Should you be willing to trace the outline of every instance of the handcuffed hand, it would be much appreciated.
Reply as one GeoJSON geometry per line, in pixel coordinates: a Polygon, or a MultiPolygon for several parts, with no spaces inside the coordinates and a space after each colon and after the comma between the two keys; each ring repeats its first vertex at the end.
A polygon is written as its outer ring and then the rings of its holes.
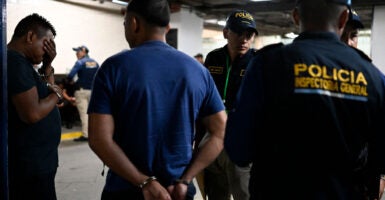
{"type": "Polygon", "coordinates": [[[57,104],[61,104],[63,100],[63,92],[62,90],[58,85],[54,84],[47,83],[47,86],[49,90],[53,92],[57,95],[59,100],[58,100],[57,104]]]}
{"type": "Polygon", "coordinates": [[[52,61],[53,61],[57,54],[56,51],[56,45],[53,39],[48,40],[44,41],[44,49],[45,53],[43,57],[43,67],[46,67],[51,66],[52,61]]]}
{"type": "Polygon", "coordinates": [[[173,200],[183,200],[185,199],[187,194],[188,186],[182,183],[178,183],[174,185],[172,185],[167,187],[168,192],[171,194],[173,200]]]}
{"type": "Polygon", "coordinates": [[[151,182],[146,185],[146,186],[142,188],[143,195],[145,200],[172,200],[170,195],[166,189],[160,183],[156,181],[151,181],[151,182]]]}

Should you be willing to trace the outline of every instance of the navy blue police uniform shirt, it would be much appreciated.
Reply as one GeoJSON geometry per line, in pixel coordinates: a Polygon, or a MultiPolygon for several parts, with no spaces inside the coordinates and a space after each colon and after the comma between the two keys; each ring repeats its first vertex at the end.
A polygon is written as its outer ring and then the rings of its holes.
{"type": "Polygon", "coordinates": [[[229,54],[227,48],[227,44],[225,46],[214,50],[208,53],[206,57],[204,65],[208,68],[216,84],[216,86],[221,96],[227,110],[232,109],[236,94],[239,88],[243,77],[246,71],[246,67],[251,59],[255,54],[256,50],[251,48],[247,51],[245,55],[238,57],[232,62],[229,54]]]}
{"type": "Polygon", "coordinates": [[[362,199],[355,184],[363,183],[359,179],[366,165],[368,148],[372,150],[370,155],[378,170],[384,170],[384,162],[379,155],[384,151],[385,111],[384,86],[383,77],[377,68],[339,40],[335,33],[303,33],[288,45],[274,45],[261,49],[251,62],[248,68],[236,100],[235,109],[230,112],[226,129],[225,148],[230,158],[237,164],[242,165],[249,162],[254,162],[250,186],[258,190],[252,193],[252,199],[277,199],[270,194],[276,194],[276,188],[280,189],[280,194],[291,196],[297,199],[315,199],[315,196],[324,197],[318,199],[362,199]],[[282,187],[282,180],[290,182],[282,187]]]}
{"type": "Polygon", "coordinates": [[[92,85],[94,77],[96,73],[99,68],[99,64],[93,59],[87,56],[84,57],[76,61],[75,64],[71,70],[67,77],[71,81],[77,74],[78,78],[75,84],[77,88],[87,89],[88,90],[92,89],[92,85]]]}

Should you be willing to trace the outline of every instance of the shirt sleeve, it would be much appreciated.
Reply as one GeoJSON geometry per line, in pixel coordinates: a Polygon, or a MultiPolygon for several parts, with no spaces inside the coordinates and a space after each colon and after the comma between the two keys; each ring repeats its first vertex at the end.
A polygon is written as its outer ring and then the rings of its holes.
{"type": "Polygon", "coordinates": [[[31,65],[20,60],[14,59],[10,59],[8,62],[8,91],[10,95],[12,95],[20,93],[28,90],[35,86],[35,82],[33,74],[33,69],[31,65]]]}
{"type": "Polygon", "coordinates": [[[205,99],[204,98],[203,106],[200,113],[199,117],[204,117],[209,115],[214,114],[223,110],[225,110],[225,108],[221,98],[217,89],[215,83],[208,70],[204,70],[206,71],[206,77],[208,81],[208,87],[205,99]]]}
{"type": "Polygon", "coordinates": [[[67,77],[69,78],[67,79],[73,79],[78,72],[81,68],[82,67],[82,63],[79,59],[72,68],[67,77]]]}
{"type": "Polygon", "coordinates": [[[88,109],[88,114],[93,113],[108,114],[112,114],[112,109],[111,105],[113,95],[112,92],[113,91],[112,86],[111,80],[109,74],[110,74],[107,68],[109,68],[102,65],[100,69],[97,72],[94,79],[92,92],[88,109]]]}

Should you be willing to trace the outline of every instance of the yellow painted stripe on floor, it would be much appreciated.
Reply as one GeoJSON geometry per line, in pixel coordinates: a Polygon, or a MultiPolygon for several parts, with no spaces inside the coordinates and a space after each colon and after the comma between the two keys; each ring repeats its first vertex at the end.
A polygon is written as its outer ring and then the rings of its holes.
{"type": "Polygon", "coordinates": [[[65,133],[61,134],[61,140],[67,140],[76,138],[81,136],[82,134],[82,132],[68,132],[70,133],[65,133]]]}

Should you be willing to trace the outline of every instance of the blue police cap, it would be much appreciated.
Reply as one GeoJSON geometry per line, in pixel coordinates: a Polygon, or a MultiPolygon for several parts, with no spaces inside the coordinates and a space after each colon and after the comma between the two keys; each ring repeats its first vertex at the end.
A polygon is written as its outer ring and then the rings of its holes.
{"type": "Polygon", "coordinates": [[[243,33],[244,31],[251,30],[257,35],[258,35],[258,32],[256,28],[256,23],[254,20],[254,19],[250,13],[244,10],[234,10],[227,18],[225,27],[228,28],[232,31],[239,34],[243,33]]]}
{"type": "Polygon", "coordinates": [[[351,10],[351,17],[348,22],[349,23],[351,23],[355,29],[356,28],[360,29],[364,28],[364,26],[360,19],[359,15],[353,10],[351,10]]]}
{"type": "Polygon", "coordinates": [[[78,51],[85,51],[87,54],[89,51],[89,49],[84,45],[80,45],[82,46],[72,48],[73,50],[77,52],[78,51]]]}

